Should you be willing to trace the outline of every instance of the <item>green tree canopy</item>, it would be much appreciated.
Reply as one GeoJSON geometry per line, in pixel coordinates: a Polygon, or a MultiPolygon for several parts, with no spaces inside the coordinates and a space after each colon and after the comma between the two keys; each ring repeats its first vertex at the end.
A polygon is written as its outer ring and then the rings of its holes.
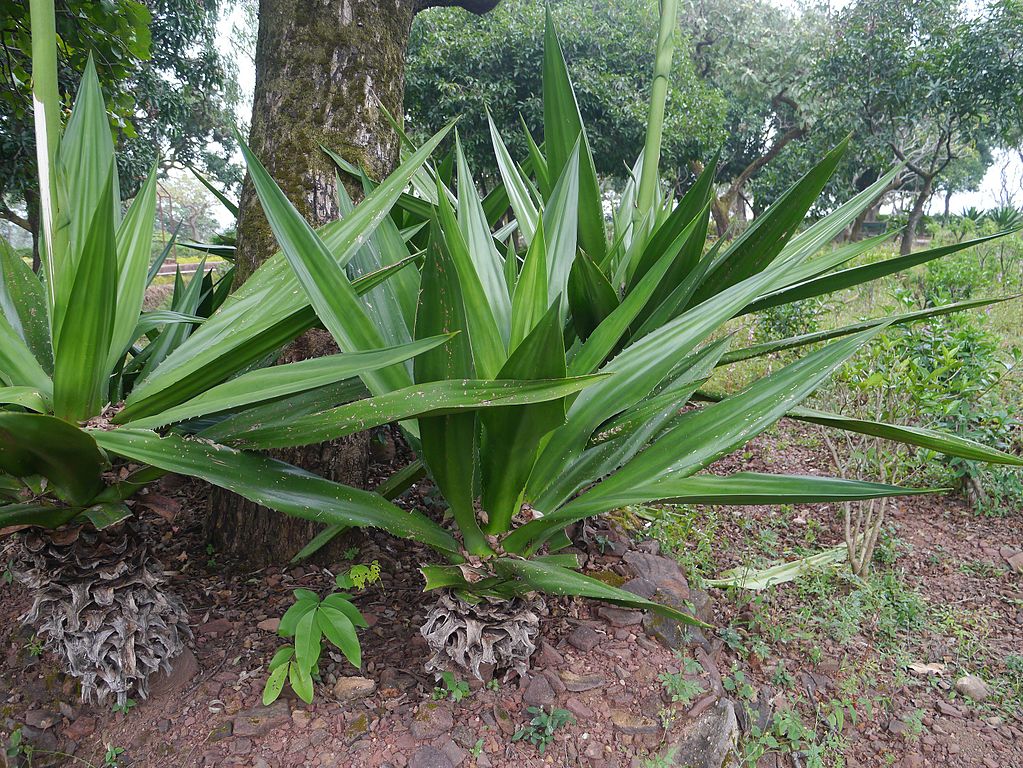
{"type": "MultiPolygon", "coordinates": [[[[469,162],[479,174],[494,178],[497,172],[483,105],[488,106],[513,156],[524,160],[528,151],[521,121],[542,141],[542,70],[536,63],[542,60],[544,3],[534,0],[505,0],[493,12],[477,18],[455,10],[439,9],[420,14],[414,24],[409,47],[405,107],[414,129],[429,135],[451,119],[461,115],[458,128],[469,162]]],[[[658,21],[657,3],[638,0],[585,2],[556,1],[552,3],[599,174],[624,177],[642,148],[658,21]]],[[[725,99],[710,84],[698,77],[689,58],[679,54],[674,61],[665,123],[663,166],[667,173],[713,153],[724,138],[725,99]]]]}

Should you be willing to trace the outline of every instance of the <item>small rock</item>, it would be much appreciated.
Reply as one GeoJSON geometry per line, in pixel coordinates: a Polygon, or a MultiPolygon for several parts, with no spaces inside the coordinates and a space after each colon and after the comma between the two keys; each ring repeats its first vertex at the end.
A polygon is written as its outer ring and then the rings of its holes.
{"type": "Polygon", "coordinates": [[[982,702],[988,698],[990,694],[990,690],[984,681],[979,677],[975,675],[965,675],[956,680],[955,685],[955,689],[959,694],[967,697],[977,702],[982,702]]]}
{"type": "Polygon", "coordinates": [[[450,731],[453,726],[453,717],[450,708],[437,702],[431,702],[422,706],[413,719],[410,730],[414,738],[421,740],[432,739],[450,731]]]}
{"type": "Polygon", "coordinates": [[[408,764],[409,768],[454,768],[451,762],[444,752],[432,746],[422,746],[413,755],[408,764]]]}
{"type": "Polygon", "coordinates": [[[573,630],[569,635],[567,639],[569,644],[581,651],[589,652],[601,642],[602,636],[591,627],[584,625],[580,625],[573,630]]]}
{"type": "Polygon", "coordinates": [[[556,696],[555,692],[550,682],[545,675],[537,674],[532,677],[523,695],[523,700],[527,705],[539,707],[547,707],[554,703],[556,696]]]}
{"type": "Polygon", "coordinates": [[[287,700],[282,698],[267,707],[258,707],[240,712],[233,718],[233,735],[240,736],[257,737],[291,722],[290,706],[287,700]]]}
{"type": "Polygon", "coordinates": [[[372,679],[355,676],[339,678],[333,689],[334,696],[342,703],[349,703],[363,699],[373,694],[376,690],[376,683],[372,679]]]}
{"type": "Polygon", "coordinates": [[[456,744],[452,739],[448,739],[441,745],[440,749],[450,762],[452,766],[458,767],[466,760],[468,753],[456,744]]]}
{"type": "Polygon", "coordinates": [[[540,652],[537,658],[539,665],[545,667],[556,667],[562,665],[565,661],[563,655],[547,642],[542,642],[540,652]]]}
{"type": "Polygon", "coordinates": [[[200,670],[198,662],[191,649],[185,647],[182,651],[172,662],[171,670],[169,674],[161,670],[150,676],[150,689],[149,696],[154,699],[180,690],[197,676],[200,670]]]}
{"type": "Polygon", "coordinates": [[[616,730],[623,734],[630,735],[658,734],[662,729],[657,721],[623,709],[612,708],[610,712],[610,718],[616,730]]]}
{"type": "Polygon", "coordinates": [[[630,566],[636,576],[652,582],[662,589],[668,586],[685,591],[684,598],[689,599],[688,583],[676,560],[635,551],[625,553],[623,560],[630,566]]]}
{"type": "Polygon", "coordinates": [[[941,714],[953,718],[961,718],[962,714],[961,710],[953,705],[943,700],[940,699],[936,701],[935,706],[936,710],[941,714]]]}
{"type": "Polygon", "coordinates": [[[230,737],[233,735],[233,724],[230,720],[226,722],[221,723],[214,727],[211,732],[208,740],[212,742],[221,741],[230,737]]]}
{"type": "Polygon", "coordinates": [[[566,707],[579,721],[592,719],[594,712],[583,702],[578,697],[570,697],[566,703],[566,707]]]}
{"type": "Polygon", "coordinates": [[[1015,573],[1023,574],[1023,550],[1007,557],[1006,561],[1015,573]]]}
{"type": "Polygon", "coordinates": [[[614,608],[603,606],[598,609],[598,614],[609,622],[613,627],[626,627],[638,625],[643,621],[644,614],[643,611],[614,608]]]}
{"type": "Polygon", "coordinates": [[[498,704],[495,704],[493,710],[494,717],[498,727],[504,735],[509,737],[513,735],[517,729],[514,719],[506,709],[498,704]]]}
{"type": "Polygon", "coordinates": [[[268,618],[268,619],[261,621],[256,625],[257,629],[274,633],[278,631],[280,623],[280,618],[268,618]]]}
{"type": "Polygon", "coordinates": [[[563,670],[559,672],[559,676],[564,683],[568,691],[573,692],[581,692],[605,686],[606,682],[600,673],[578,674],[568,670],[563,670]]]}
{"type": "Polygon", "coordinates": [[[43,710],[33,710],[25,713],[24,718],[25,723],[31,727],[46,730],[50,728],[57,722],[58,718],[54,713],[43,710]]]}
{"type": "Polygon", "coordinates": [[[234,626],[230,621],[224,618],[219,618],[206,622],[198,627],[198,633],[204,635],[216,638],[233,630],[234,626]]]}
{"type": "Polygon", "coordinates": [[[253,745],[251,739],[243,737],[236,739],[231,743],[230,747],[232,754],[239,755],[246,755],[250,753],[253,745]]]}
{"type": "Polygon", "coordinates": [[[622,585],[622,589],[645,599],[652,599],[657,592],[658,588],[655,583],[644,578],[638,577],[627,582],[622,585]]]}
{"type": "Polygon", "coordinates": [[[670,765],[685,766],[689,768],[720,768],[725,765],[738,764],[737,746],[739,737],[739,727],[733,703],[726,699],[722,699],[702,713],[699,717],[686,725],[680,738],[667,746],[661,755],[670,765]]]}

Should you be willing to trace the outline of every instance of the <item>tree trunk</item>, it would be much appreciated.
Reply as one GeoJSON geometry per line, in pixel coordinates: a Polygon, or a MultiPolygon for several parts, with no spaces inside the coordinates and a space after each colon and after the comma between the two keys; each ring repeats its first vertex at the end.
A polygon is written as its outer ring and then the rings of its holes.
{"type": "MultiPolygon", "coordinates": [[[[404,85],[405,52],[414,11],[413,0],[260,0],[254,99],[250,146],[298,210],[316,227],[338,217],[334,166],[320,147],[327,146],[378,179],[390,173],[398,160],[399,141],[380,106],[400,117],[404,85]]],[[[217,488],[211,494],[209,533],[215,547],[260,564],[287,560],[316,534],[318,526],[307,521],[287,518],[217,488]]],[[[368,461],[368,437],[365,433],[322,445],[279,452],[279,458],[339,482],[359,486],[365,484],[368,461]]],[[[238,230],[238,271],[243,280],[278,249],[250,181],[246,179],[241,197],[238,230]]],[[[305,359],[337,351],[328,333],[313,331],[287,350],[281,361],[305,359]]],[[[361,188],[354,182],[348,189],[355,199],[361,198],[361,188]]]]}
{"type": "Polygon", "coordinates": [[[925,205],[931,194],[933,181],[932,177],[923,179],[923,185],[920,189],[914,201],[900,245],[900,255],[907,255],[911,253],[915,242],[917,230],[923,215],[925,205]]]}

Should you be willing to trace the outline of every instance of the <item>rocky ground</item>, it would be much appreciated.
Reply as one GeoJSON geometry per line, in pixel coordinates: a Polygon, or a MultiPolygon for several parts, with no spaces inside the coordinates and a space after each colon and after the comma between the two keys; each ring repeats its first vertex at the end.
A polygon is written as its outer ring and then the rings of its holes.
{"type": "MultiPolygon", "coordinates": [[[[898,505],[871,578],[860,582],[826,570],[761,593],[699,588],[703,579],[738,565],[762,566],[817,551],[841,541],[840,519],[834,506],[678,509],[652,526],[643,510],[632,510],[576,536],[588,572],[655,599],[689,603],[712,628],[700,631],[592,603],[550,600],[529,675],[441,690],[421,666],[429,654],[417,630],[433,600],[422,594],[418,565],[429,553],[376,534],[352,541],[348,562],[248,570],[209,551],[202,533],[203,489],[169,482],[157,490],[141,520],[174,589],[189,606],[194,650],[148,698],[124,712],[78,702],[75,682],[63,677],[50,654],[16,620],[28,602],[18,586],[0,588],[0,740],[20,727],[22,743],[8,759],[16,765],[327,767],[579,766],[585,768],[748,765],[769,766],[1023,766],[1023,517],[979,518],[951,497],[918,497],[898,505]],[[308,706],[289,691],[268,708],[259,704],[268,660],[284,642],[274,630],[296,587],[328,592],[339,569],[377,560],[382,577],[355,599],[371,626],[362,633],[363,668],[355,671],[339,654],[323,661],[314,704],[308,706]],[[514,738],[533,716],[526,707],[569,713],[542,754],[528,738],[514,738]]],[[[719,468],[814,473],[831,471],[812,430],[786,424],[719,468]]],[[[405,503],[428,504],[428,488],[418,488],[405,503]]]]}

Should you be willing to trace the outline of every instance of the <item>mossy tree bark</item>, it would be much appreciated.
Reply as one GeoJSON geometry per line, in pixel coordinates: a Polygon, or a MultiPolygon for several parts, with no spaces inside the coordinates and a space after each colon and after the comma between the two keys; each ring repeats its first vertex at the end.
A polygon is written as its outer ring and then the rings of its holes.
{"type": "MultiPolygon", "coordinates": [[[[386,119],[384,108],[396,117],[402,114],[406,47],[414,14],[430,6],[459,6],[478,14],[495,7],[500,0],[260,0],[253,115],[248,143],[298,210],[316,227],[338,217],[334,166],[320,146],[327,146],[378,179],[388,174],[397,164],[400,141],[386,119]]],[[[287,560],[315,534],[317,526],[306,521],[287,519],[224,491],[213,490],[208,531],[215,547],[258,564],[287,560]]],[[[360,486],[365,484],[368,461],[368,435],[357,435],[334,443],[281,453],[283,459],[340,482],[360,486]]],[[[248,178],[241,196],[238,229],[238,284],[278,249],[248,178]]],[[[282,359],[297,360],[337,351],[328,335],[314,331],[288,349],[282,359]]],[[[348,192],[358,201],[361,188],[347,178],[348,192]]]]}

